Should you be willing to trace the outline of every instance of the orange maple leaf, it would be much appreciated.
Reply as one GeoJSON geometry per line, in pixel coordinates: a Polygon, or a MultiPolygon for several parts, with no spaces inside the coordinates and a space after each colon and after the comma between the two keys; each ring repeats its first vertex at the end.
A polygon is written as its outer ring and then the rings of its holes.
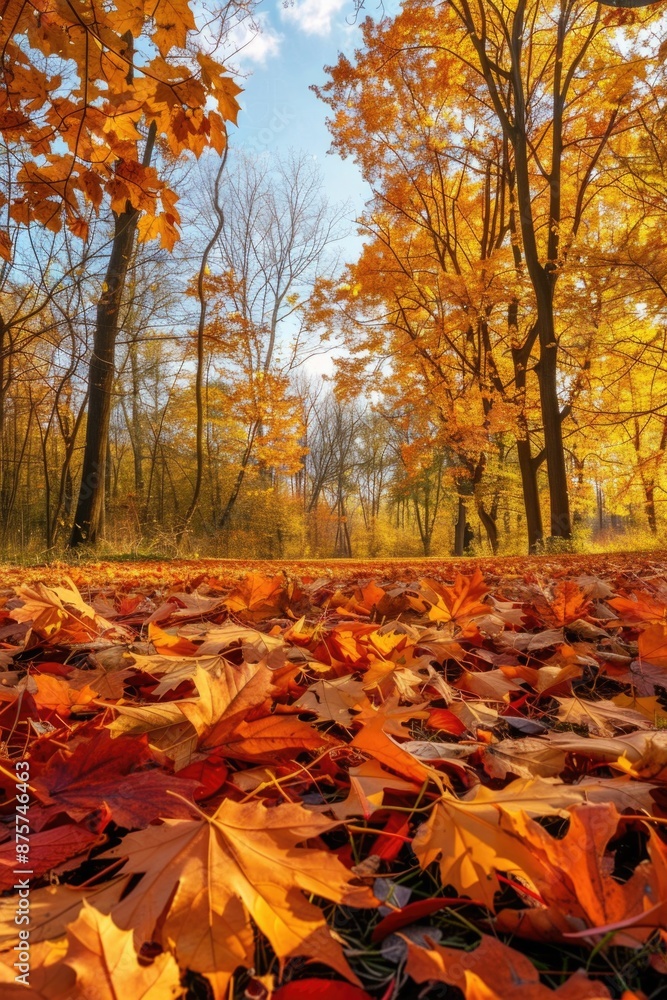
{"type": "Polygon", "coordinates": [[[236,586],[225,600],[224,605],[231,611],[257,611],[265,609],[277,609],[284,595],[285,585],[283,576],[266,577],[259,573],[251,573],[240,583],[236,586]]]}
{"type": "Polygon", "coordinates": [[[526,956],[488,935],[483,935],[480,944],[471,951],[442,946],[427,938],[427,948],[406,939],[408,950],[406,972],[418,983],[433,979],[461,989],[466,1000],[550,1000],[551,996],[563,1000],[607,1000],[611,996],[604,985],[590,980],[583,974],[577,973],[558,989],[553,991],[540,983],[538,970],[526,956]]]}
{"type": "Polygon", "coordinates": [[[105,853],[104,858],[125,858],[125,870],[143,875],[140,883],[110,912],[118,926],[135,930],[136,941],[152,940],[157,929],[163,942],[173,942],[182,965],[214,978],[219,992],[239,965],[252,966],[254,943],[251,918],[267,937],[279,959],[300,955],[323,961],[352,981],[358,982],[344,958],[341,947],[330,934],[320,909],[304,898],[304,892],[352,907],[374,908],[378,903],[368,888],[351,884],[351,874],[332,853],[318,848],[298,846],[332,829],[337,824],[296,804],[282,804],[269,809],[258,801],[241,804],[225,799],[212,817],[166,822],[126,836],[120,845],[105,853]]]}
{"type": "Polygon", "coordinates": [[[441,622],[453,621],[458,622],[467,621],[474,617],[489,614],[490,607],[482,602],[489,590],[478,567],[470,578],[457,572],[453,586],[445,586],[432,579],[424,579],[420,582],[417,597],[408,592],[407,596],[411,606],[421,611],[427,611],[431,620],[441,622]]]}
{"type": "Polygon", "coordinates": [[[641,633],[638,640],[638,649],[640,658],[656,666],[667,668],[667,624],[656,624],[651,626],[641,633]]]}

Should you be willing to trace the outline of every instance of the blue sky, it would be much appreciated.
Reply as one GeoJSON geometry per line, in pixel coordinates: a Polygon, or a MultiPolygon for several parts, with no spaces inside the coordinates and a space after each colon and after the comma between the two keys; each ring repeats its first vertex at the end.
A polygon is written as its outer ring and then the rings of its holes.
{"type": "MultiPolygon", "coordinates": [[[[359,215],[369,192],[354,164],[335,155],[327,155],[331,139],[325,123],[328,108],[309,90],[310,84],[322,84],[326,78],[323,67],[336,62],[340,50],[352,55],[359,43],[360,33],[358,25],[354,23],[354,0],[295,0],[287,8],[281,0],[263,0],[258,7],[257,21],[261,29],[259,33],[242,32],[237,35],[237,44],[250,39],[231,62],[250,75],[241,82],[245,89],[240,98],[243,110],[239,117],[239,128],[232,131],[231,146],[259,155],[292,149],[313,155],[323,172],[326,193],[332,202],[350,201],[350,218],[359,215]]],[[[375,0],[366,6],[374,13],[375,0]]]]}
{"type": "MultiPolygon", "coordinates": [[[[230,129],[230,152],[236,148],[257,156],[269,156],[274,152],[285,153],[291,150],[313,156],[322,172],[323,190],[331,204],[346,206],[345,216],[350,219],[349,236],[339,243],[340,263],[357,258],[361,243],[354,221],[361,213],[370,192],[353,161],[328,153],[331,137],[325,122],[329,108],[308,88],[326,81],[324,66],[335,64],[340,50],[351,56],[360,43],[360,29],[354,18],[354,0],[294,0],[288,7],[280,0],[261,0],[255,20],[260,30],[256,32],[243,28],[236,32],[233,42],[240,51],[227,61],[230,68],[238,68],[246,78],[238,81],[245,88],[239,99],[242,106],[237,129],[230,129]]],[[[315,377],[333,372],[334,358],[340,351],[333,348],[305,360],[304,371],[315,377]]],[[[368,0],[367,10],[374,15],[376,0],[368,0]]]]}

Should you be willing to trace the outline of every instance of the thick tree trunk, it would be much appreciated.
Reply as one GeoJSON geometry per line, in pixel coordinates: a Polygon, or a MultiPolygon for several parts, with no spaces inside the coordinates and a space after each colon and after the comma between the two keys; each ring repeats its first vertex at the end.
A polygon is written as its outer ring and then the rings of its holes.
{"type": "Polygon", "coordinates": [[[107,268],[103,292],[98,303],[97,318],[89,370],[89,394],[86,435],[79,496],[69,546],[76,547],[84,543],[96,543],[100,538],[104,521],[105,487],[107,467],[108,433],[112,402],[112,390],[115,373],[115,352],[120,306],[139,213],[130,207],[126,212],[115,215],[114,235],[111,254],[107,268]]]}
{"type": "MultiPolygon", "coordinates": [[[[513,88],[515,104],[513,128],[508,129],[506,118],[503,126],[514,149],[517,201],[526,267],[535,295],[537,315],[536,323],[539,347],[539,361],[537,367],[551,508],[550,529],[552,536],[569,539],[571,535],[568,489],[562,435],[562,421],[557,389],[558,349],[555,326],[553,297],[559,256],[560,182],[562,127],[562,105],[558,85],[554,103],[552,169],[549,181],[551,228],[548,238],[547,259],[545,266],[540,261],[533,210],[525,96],[520,73],[524,28],[525,3],[521,0],[513,21],[511,45],[514,71],[513,88]]],[[[559,23],[559,40],[562,45],[563,18],[562,14],[559,23]]]]}
{"type": "Polygon", "coordinates": [[[653,482],[644,482],[645,501],[644,506],[650,531],[653,535],[657,535],[657,525],[655,503],[655,488],[653,482]]]}
{"type": "MultiPolygon", "coordinates": [[[[101,536],[104,522],[105,488],[109,427],[112,404],[112,391],[115,372],[115,350],[121,305],[139,214],[128,202],[124,213],[114,213],[114,235],[102,293],[98,303],[94,338],[89,370],[89,391],[86,436],[78,501],[69,544],[73,548],[85,543],[95,544],[101,536]]],[[[156,135],[156,124],[152,123],[149,131],[142,165],[149,166],[156,135]]]]}
{"type": "Polygon", "coordinates": [[[522,489],[528,537],[529,552],[532,553],[536,551],[538,544],[543,538],[543,528],[537,480],[537,464],[531,454],[530,442],[526,439],[517,439],[517,449],[522,485],[522,489]]]}
{"type": "Polygon", "coordinates": [[[557,347],[555,336],[552,298],[549,292],[547,302],[538,303],[538,323],[540,327],[540,357],[537,368],[547,467],[550,503],[550,535],[568,540],[571,536],[571,524],[567,475],[563,443],[561,407],[558,396],[557,377],[557,347]]]}
{"type": "Polygon", "coordinates": [[[467,507],[466,502],[463,496],[459,495],[458,504],[458,518],[455,525],[454,548],[454,556],[463,556],[465,551],[465,531],[467,520],[467,507]]]}
{"type": "Polygon", "coordinates": [[[487,511],[481,501],[477,501],[477,510],[479,518],[486,532],[488,540],[494,555],[498,553],[499,543],[496,510],[487,511]]]}
{"type": "Polygon", "coordinates": [[[550,504],[550,532],[552,536],[567,539],[571,538],[571,527],[568,489],[562,433],[562,420],[557,381],[558,367],[558,347],[556,336],[553,300],[555,277],[555,263],[552,259],[544,267],[539,260],[532,219],[531,196],[525,136],[514,143],[517,167],[517,189],[526,264],[535,295],[537,316],[536,325],[540,361],[536,364],[544,435],[544,445],[548,476],[550,504]]]}

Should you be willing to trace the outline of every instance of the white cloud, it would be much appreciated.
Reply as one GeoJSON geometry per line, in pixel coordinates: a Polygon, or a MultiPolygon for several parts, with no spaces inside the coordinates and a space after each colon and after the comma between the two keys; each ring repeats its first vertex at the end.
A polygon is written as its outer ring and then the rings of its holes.
{"type": "Polygon", "coordinates": [[[247,19],[233,28],[229,35],[226,46],[230,51],[230,61],[237,65],[242,66],[249,63],[263,65],[271,58],[278,55],[282,41],[284,36],[273,28],[267,14],[258,14],[253,17],[252,21],[247,19]]]}
{"type": "Polygon", "coordinates": [[[308,34],[327,35],[331,30],[333,17],[345,8],[351,9],[350,0],[295,0],[290,6],[281,6],[281,18],[285,21],[293,23],[301,30],[308,34]]]}

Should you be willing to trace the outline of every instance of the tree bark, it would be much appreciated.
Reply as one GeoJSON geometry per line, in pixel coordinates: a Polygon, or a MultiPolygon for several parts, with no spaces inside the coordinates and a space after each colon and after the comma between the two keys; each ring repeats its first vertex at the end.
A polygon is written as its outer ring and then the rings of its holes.
{"type": "Polygon", "coordinates": [[[455,525],[454,556],[463,556],[465,551],[465,529],[467,521],[467,507],[466,502],[463,496],[459,495],[458,502],[458,518],[455,525]]]}
{"type": "Polygon", "coordinates": [[[517,443],[517,451],[522,484],[522,489],[528,537],[529,552],[534,553],[543,537],[543,528],[537,480],[537,464],[531,455],[530,440],[518,438],[517,443]]]}
{"type": "Polygon", "coordinates": [[[260,426],[259,422],[255,422],[250,429],[249,435],[239,469],[232,490],[218,523],[218,527],[222,530],[226,529],[228,526],[243,484],[246,472],[252,453],[255,437],[260,430],[260,426]]]}
{"type": "MultiPolygon", "coordinates": [[[[549,488],[550,508],[550,535],[568,540],[571,536],[571,523],[568,486],[562,431],[561,405],[558,397],[557,374],[557,344],[555,337],[552,290],[544,287],[537,291],[540,356],[537,369],[549,488]]],[[[545,282],[549,283],[549,277],[545,272],[545,282]]]]}
{"type": "MultiPolygon", "coordinates": [[[[89,388],[86,435],[79,493],[69,546],[75,548],[85,543],[94,544],[100,539],[104,521],[105,489],[109,427],[112,405],[112,392],[115,373],[115,351],[121,305],[138,220],[140,213],[128,203],[124,212],[114,214],[114,235],[102,293],[98,303],[92,355],[90,360],[88,384],[89,388]]],[[[150,127],[143,158],[143,166],[149,166],[157,130],[154,121],[150,127]]]]}
{"type": "Polygon", "coordinates": [[[560,11],[553,92],[553,146],[549,179],[550,219],[546,264],[541,264],[533,207],[533,194],[529,161],[528,114],[522,69],[522,56],[527,28],[525,22],[526,0],[518,0],[507,34],[510,55],[509,84],[513,99],[511,118],[501,97],[494,74],[494,68],[487,51],[487,37],[479,35],[468,13],[464,18],[480,60],[480,67],[505,136],[514,151],[517,206],[526,267],[536,299],[536,329],[539,346],[538,380],[543,424],[551,510],[551,535],[567,539],[571,537],[570,512],[557,385],[557,364],[558,346],[555,329],[553,299],[559,256],[559,223],[561,212],[561,170],[564,94],[561,89],[562,57],[566,20],[564,6],[560,11]]]}
{"type": "Polygon", "coordinates": [[[653,482],[644,482],[645,501],[644,506],[650,532],[654,535],[657,535],[657,526],[655,502],[655,488],[653,482]]]}
{"type": "Polygon", "coordinates": [[[132,392],[131,403],[131,413],[129,425],[131,432],[131,444],[133,452],[133,459],[135,492],[139,502],[142,498],[145,486],[143,472],[144,443],[141,418],[140,395],[140,382],[137,351],[138,347],[138,341],[134,339],[129,348],[132,392]]]}
{"type": "Polygon", "coordinates": [[[498,553],[499,543],[497,520],[497,508],[495,504],[491,511],[487,511],[484,506],[483,502],[477,501],[477,508],[478,515],[487,535],[488,540],[494,555],[498,553]]]}

